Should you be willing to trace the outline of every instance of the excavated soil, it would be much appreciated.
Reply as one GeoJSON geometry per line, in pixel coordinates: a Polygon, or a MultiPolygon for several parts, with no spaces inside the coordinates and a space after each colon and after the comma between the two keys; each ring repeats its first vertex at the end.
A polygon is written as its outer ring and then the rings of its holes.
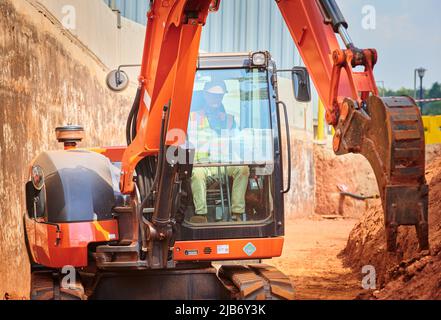
{"type": "Polygon", "coordinates": [[[347,191],[358,195],[369,196],[378,195],[378,189],[374,173],[368,162],[363,156],[356,154],[349,154],[341,156],[336,156],[329,145],[314,144],[314,151],[315,183],[315,213],[318,215],[327,216],[331,215],[345,217],[360,218],[370,205],[371,201],[362,201],[346,196],[342,196],[338,187],[339,185],[345,187],[347,191]]]}
{"type": "Polygon", "coordinates": [[[439,157],[441,157],[441,144],[433,144],[431,145],[427,145],[426,148],[426,163],[429,164],[435,159],[439,157]]]}
{"type": "Polygon", "coordinates": [[[345,265],[350,267],[355,271],[360,270],[365,265],[371,265],[375,267],[377,278],[377,290],[370,292],[366,292],[359,298],[394,299],[441,299],[441,163],[440,146],[428,148],[427,160],[430,162],[426,168],[426,177],[429,184],[429,231],[430,251],[419,251],[414,227],[399,227],[398,248],[397,253],[387,253],[386,248],[385,232],[383,224],[383,211],[379,200],[370,208],[351,232],[346,247],[340,256],[345,260],[345,265]]]}

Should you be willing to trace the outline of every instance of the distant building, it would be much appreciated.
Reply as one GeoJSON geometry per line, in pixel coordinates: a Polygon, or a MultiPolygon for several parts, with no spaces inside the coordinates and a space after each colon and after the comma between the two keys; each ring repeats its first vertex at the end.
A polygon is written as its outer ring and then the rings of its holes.
{"type": "MultiPolygon", "coordinates": [[[[291,68],[292,66],[301,64],[300,58],[288,30],[278,9],[275,1],[263,0],[222,0],[220,11],[216,13],[210,14],[202,33],[201,50],[209,52],[234,52],[245,51],[266,50],[270,51],[279,68],[291,68]]],[[[146,16],[149,6],[149,1],[145,0],[103,0],[111,7],[120,10],[121,14],[125,17],[142,24],[146,25],[146,16]]]]}

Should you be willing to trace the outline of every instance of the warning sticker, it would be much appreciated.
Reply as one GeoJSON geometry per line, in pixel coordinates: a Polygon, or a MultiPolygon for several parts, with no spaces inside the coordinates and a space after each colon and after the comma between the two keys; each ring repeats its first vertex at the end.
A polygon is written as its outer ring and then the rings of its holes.
{"type": "Polygon", "coordinates": [[[217,245],[217,254],[229,254],[229,245],[217,245]]]}
{"type": "Polygon", "coordinates": [[[192,250],[185,250],[184,253],[185,255],[190,256],[198,255],[198,250],[194,249],[190,249],[192,250]]]}
{"type": "Polygon", "coordinates": [[[150,110],[151,98],[148,93],[147,90],[144,90],[143,100],[144,104],[146,107],[149,112],[150,110]]]}
{"type": "Polygon", "coordinates": [[[243,251],[249,256],[250,256],[256,251],[256,247],[250,242],[249,242],[243,247],[243,251]]]}

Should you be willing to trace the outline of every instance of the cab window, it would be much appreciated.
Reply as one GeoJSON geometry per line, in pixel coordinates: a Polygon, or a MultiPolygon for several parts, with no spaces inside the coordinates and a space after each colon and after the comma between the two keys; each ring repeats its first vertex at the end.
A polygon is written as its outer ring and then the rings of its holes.
{"type": "Polygon", "coordinates": [[[253,223],[271,218],[273,211],[273,170],[274,164],[273,137],[270,108],[268,75],[266,70],[242,68],[244,69],[210,70],[197,70],[187,133],[187,147],[194,150],[193,170],[188,190],[191,197],[185,219],[191,224],[230,223],[253,223]]]}

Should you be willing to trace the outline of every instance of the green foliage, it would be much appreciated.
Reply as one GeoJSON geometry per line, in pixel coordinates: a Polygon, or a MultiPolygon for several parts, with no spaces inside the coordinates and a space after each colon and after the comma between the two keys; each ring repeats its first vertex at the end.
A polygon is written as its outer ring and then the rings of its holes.
{"type": "Polygon", "coordinates": [[[435,102],[427,103],[423,105],[423,115],[441,115],[441,101],[437,101],[435,102]]]}
{"type": "MultiPolygon", "coordinates": [[[[441,115],[441,101],[432,102],[423,104],[423,115],[441,115]]],[[[424,89],[424,99],[437,98],[441,98],[441,83],[435,82],[430,89],[424,89]]],[[[415,95],[413,89],[404,88],[404,87],[397,90],[393,90],[387,89],[384,95],[387,96],[402,96],[404,95],[411,96],[415,95]]],[[[419,95],[419,91],[417,91],[417,96],[419,95]]]]}
{"type": "Polygon", "coordinates": [[[430,90],[426,93],[429,98],[441,98],[441,84],[440,84],[437,82],[435,82],[430,90]]]}
{"type": "Polygon", "coordinates": [[[385,96],[402,96],[406,95],[407,96],[413,96],[414,93],[412,89],[408,89],[403,87],[395,91],[393,90],[387,89],[385,93],[385,96]]]}

